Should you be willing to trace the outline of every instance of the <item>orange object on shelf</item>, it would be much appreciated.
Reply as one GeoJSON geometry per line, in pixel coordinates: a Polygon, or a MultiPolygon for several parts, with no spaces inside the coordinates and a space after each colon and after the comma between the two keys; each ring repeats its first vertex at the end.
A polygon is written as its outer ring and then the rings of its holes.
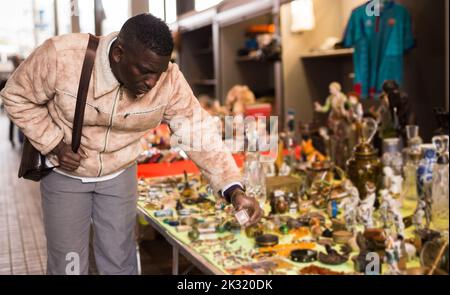
{"type": "MultiPolygon", "coordinates": [[[[142,164],[138,165],[138,170],[137,174],[138,178],[151,178],[171,176],[180,175],[185,171],[190,174],[195,174],[200,173],[199,169],[193,162],[188,160],[169,163],[158,163],[142,164]]],[[[244,160],[244,156],[240,154],[233,155],[238,167],[242,167],[244,160]]]]}
{"type": "Polygon", "coordinates": [[[260,25],[252,25],[247,28],[247,32],[249,33],[258,34],[271,33],[275,33],[275,25],[273,24],[265,25],[267,24],[264,24],[260,25]]]}
{"type": "MultiPolygon", "coordinates": [[[[196,174],[200,173],[200,172],[196,165],[191,161],[187,160],[168,163],[159,163],[139,164],[137,174],[138,178],[153,178],[170,176],[181,175],[185,171],[190,174],[196,174]]],[[[242,167],[244,162],[244,154],[234,154],[233,156],[238,167],[242,167]]],[[[299,147],[296,147],[295,152],[297,158],[298,158],[301,150],[299,147]]],[[[289,150],[284,150],[283,153],[285,156],[289,154],[289,150]]],[[[261,155],[269,155],[269,152],[262,152],[261,155]]]]}

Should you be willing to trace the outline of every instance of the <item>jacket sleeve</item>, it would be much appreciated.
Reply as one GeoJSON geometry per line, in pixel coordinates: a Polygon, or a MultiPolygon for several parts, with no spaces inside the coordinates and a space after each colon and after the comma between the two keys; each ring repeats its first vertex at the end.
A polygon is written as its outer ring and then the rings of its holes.
{"type": "Polygon", "coordinates": [[[206,111],[202,109],[198,101],[184,77],[176,65],[172,65],[171,82],[173,90],[164,114],[164,121],[168,123],[172,132],[171,143],[172,146],[177,146],[184,150],[187,154],[199,168],[202,173],[209,181],[215,193],[217,193],[232,182],[242,182],[240,171],[235,162],[230,151],[225,146],[218,130],[216,121],[206,111]]]}
{"type": "Polygon", "coordinates": [[[0,96],[4,103],[6,111],[9,117],[21,130],[35,148],[45,155],[49,153],[63,139],[63,131],[55,124],[50,115],[47,106],[47,102],[53,98],[55,94],[56,73],[57,62],[55,46],[51,40],[47,40],[30,55],[15,71],[0,94],[0,96]]]}

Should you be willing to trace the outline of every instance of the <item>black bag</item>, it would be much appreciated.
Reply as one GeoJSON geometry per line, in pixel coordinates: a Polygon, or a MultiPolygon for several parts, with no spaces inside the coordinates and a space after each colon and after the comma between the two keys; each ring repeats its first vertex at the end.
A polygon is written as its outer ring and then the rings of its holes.
{"type": "MultiPolygon", "coordinates": [[[[96,52],[98,46],[99,40],[96,36],[89,35],[89,40],[83,64],[78,90],[72,134],[72,143],[71,147],[73,152],[76,153],[80,145],[86,100],[92,72],[95,60],[96,52]]],[[[19,170],[18,177],[34,181],[39,181],[50,173],[55,167],[50,167],[46,165],[46,157],[39,152],[30,142],[26,137],[23,144],[23,151],[19,170]]]]}

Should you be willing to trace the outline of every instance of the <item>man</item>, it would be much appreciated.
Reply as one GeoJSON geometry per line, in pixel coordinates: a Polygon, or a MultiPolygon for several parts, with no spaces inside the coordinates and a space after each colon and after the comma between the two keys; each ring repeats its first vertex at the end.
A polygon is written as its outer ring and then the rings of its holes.
{"type": "MultiPolygon", "coordinates": [[[[44,42],[17,70],[1,93],[9,116],[23,131],[30,141],[52,164],[61,166],[41,181],[41,193],[48,252],[47,273],[52,274],[65,274],[67,265],[74,253],[79,256],[81,274],[88,274],[88,243],[91,218],[94,230],[94,253],[100,274],[137,274],[134,232],[137,186],[135,161],[139,153],[139,138],[150,129],[157,127],[162,120],[168,122],[175,136],[193,132],[184,124],[171,124],[178,117],[182,116],[192,121],[197,120],[195,113],[201,113],[200,120],[209,117],[202,109],[176,64],[169,63],[174,43],[166,23],[149,14],[142,14],[129,19],[123,26],[120,32],[101,37],[87,98],[80,152],[76,154],[70,150],[72,126],[79,79],[88,40],[88,34],[74,34],[55,37],[44,42]]],[[[220,192],[237,210],[246,209],[250,216],[249,224],[257,222],[263,213],[255,199],[246,196],[243,190],[239,171],[230,153],[218,149],[214,151],[186,151],[190,157],[210,181],[215,192],[220,192]]],[[[203,139],[201,148],[210,143],[201,137],[214,127],[204,124],[196,137],[203,139]]]]}

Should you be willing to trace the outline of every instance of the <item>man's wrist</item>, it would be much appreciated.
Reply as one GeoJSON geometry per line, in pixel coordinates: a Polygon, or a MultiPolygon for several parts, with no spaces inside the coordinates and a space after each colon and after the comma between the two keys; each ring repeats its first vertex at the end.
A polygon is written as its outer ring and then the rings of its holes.
{"type": "Polygon", "coordinates": [[[238,191],[244,192],[244,188],[239,184],[235,184],[231,186],[224,191],[223,190],[223,195],[225,199],[228,203],[232,203],[234,198],[234,197],[238,191]]]}

